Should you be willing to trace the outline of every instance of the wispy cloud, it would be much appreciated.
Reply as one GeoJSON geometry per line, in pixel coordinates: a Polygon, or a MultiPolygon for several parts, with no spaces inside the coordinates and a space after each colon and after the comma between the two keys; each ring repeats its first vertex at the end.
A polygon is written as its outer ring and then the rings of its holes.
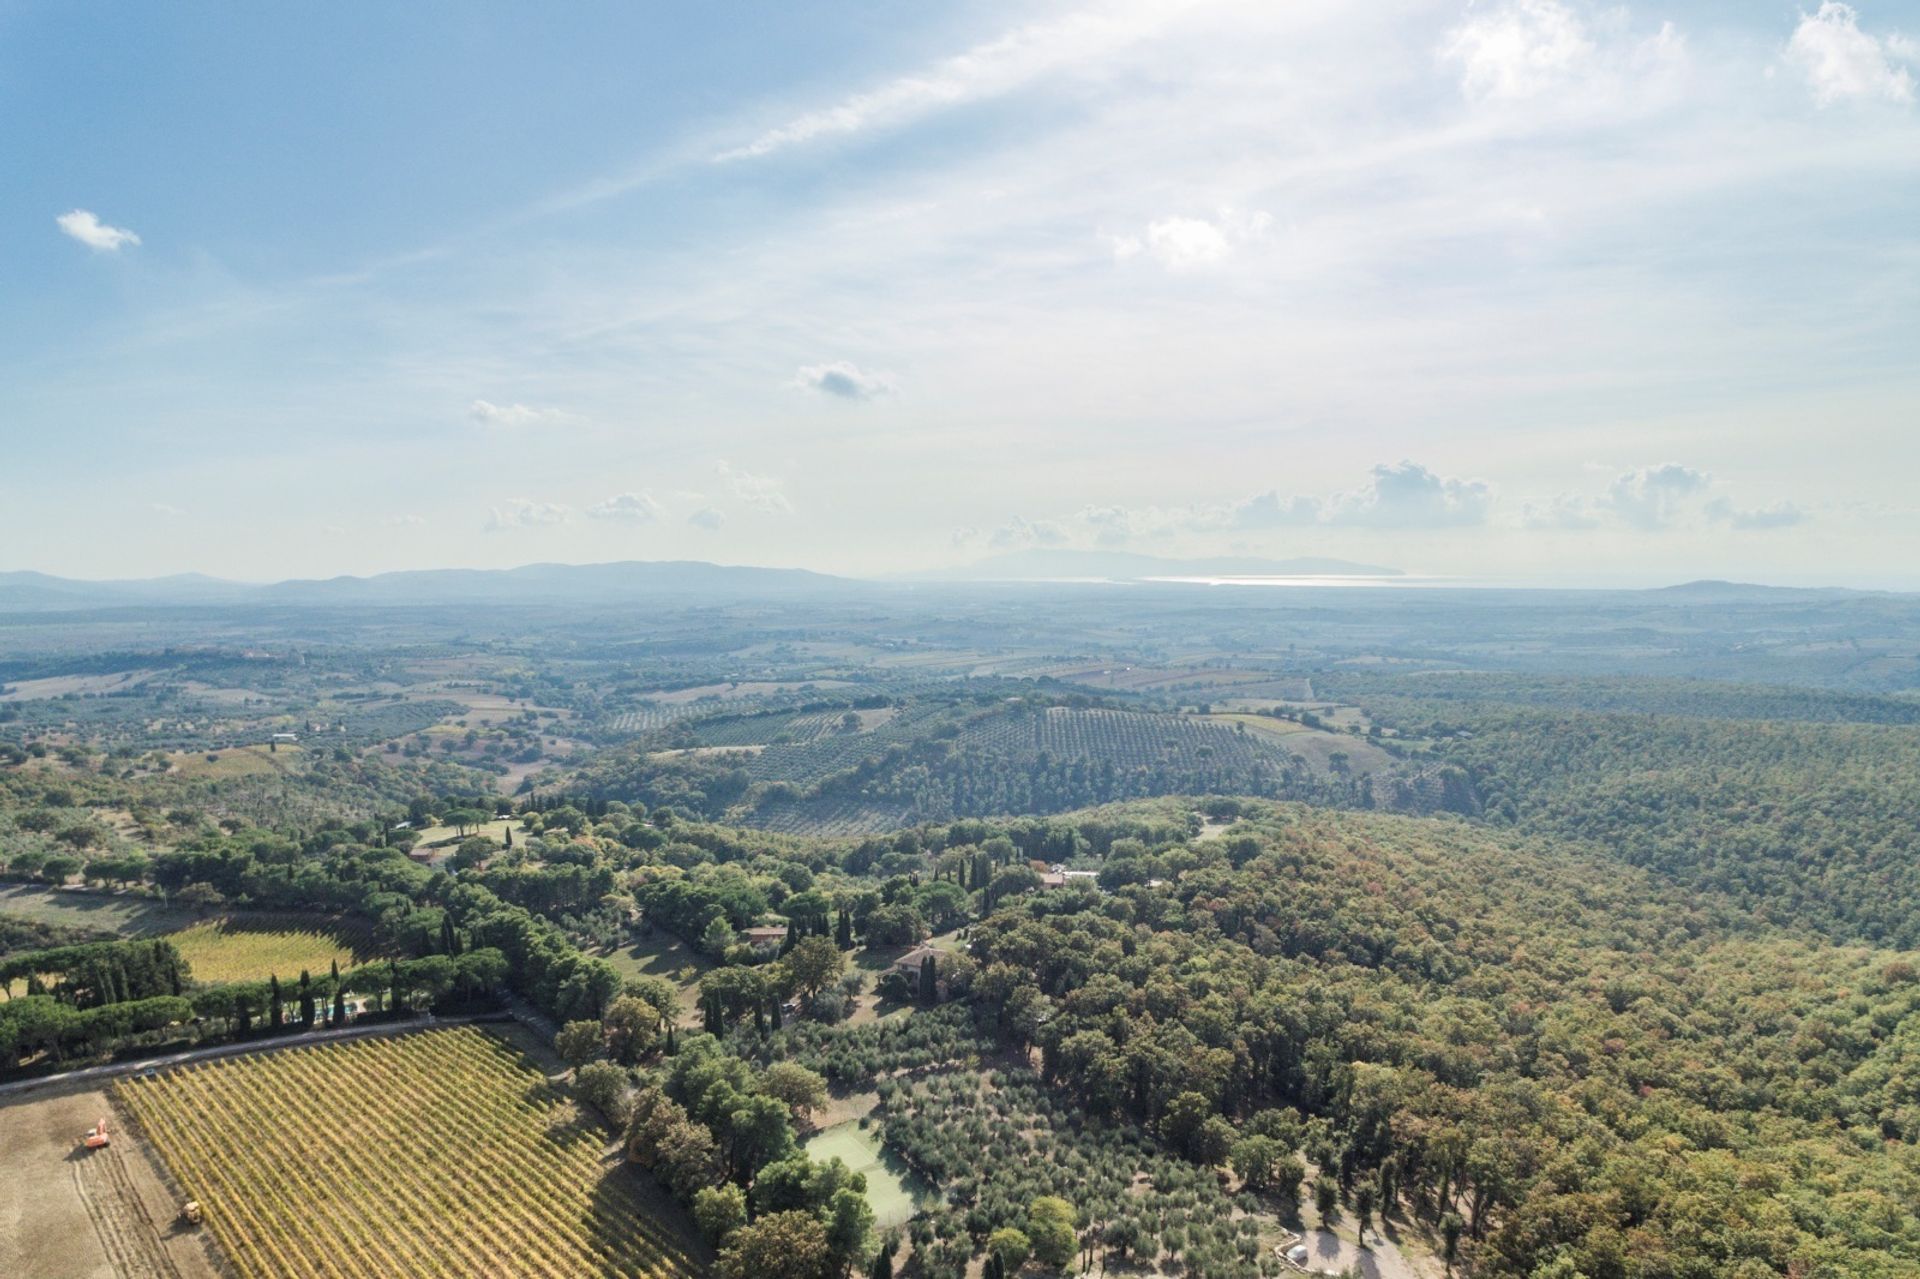
{"type": "Polygon", "coordinates": [[[491,508],[484,525],[485,532],[497,532],[558,525],[571,520],[572,510],[565,505],[541,502],[525,498],[510,498],[503,505],[491,508]]]}
{"type": "Polygon", "coordinates": [[[470,420],[483,426],[501,428],[521,428],[544,424],[557,424],[567,421],[570,416],[557,409],[534,407],[519,403],[498,404],[484,399],[474,399],[466,412],[470,420]]]}
{"type": "Polygon", "coordinates": [[[735,498],[753,509],[770,514],[784,514],[793,512],[793,504],[786,494],[781,480],[737,469],[724,459],[716,463],[716,472],[735,498]]]}
{"type": "Polygon", "coordinates": [[[1164,0],[1102,5],[1053,21],[1024,25],[952,57],[825,108],[804,112],[743,144],[722,150],[713,159],[724,162],[762,157],[801,144],[902,125],[934,111],[1000,96],[1057,71],[1103,58],[1115,50],[1148,38],[1169,18],[1190,5],[1164,0]]]}
{"type": "Polygon", "coordinates": [[[56,224],[62,233],[96,251],[114,253],[126,246],[141,244],[141,237],[131,230],[106,224],[90,210],[76,208],[55,218],[56,224]]]}
{"type": "Polygon", "coordinates": [[[691,513],[686,521],[690,526],[707,531],[716,531],[723,527],[726,521],[724,513],[712,507],[702,507],[691,513]]]}

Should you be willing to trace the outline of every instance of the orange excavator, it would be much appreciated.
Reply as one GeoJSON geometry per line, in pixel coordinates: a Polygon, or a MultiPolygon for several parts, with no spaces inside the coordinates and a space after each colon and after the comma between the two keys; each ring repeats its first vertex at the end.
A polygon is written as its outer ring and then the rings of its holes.
{"type": "Polygon", "coordinates": [[[80,1145],[88,1149],[98,1149],[111,1145],[111,1139],[108,1129],[108,1118],[102,1117],[94,1128],[90,1129],[80,1140],[80,1145]]]}

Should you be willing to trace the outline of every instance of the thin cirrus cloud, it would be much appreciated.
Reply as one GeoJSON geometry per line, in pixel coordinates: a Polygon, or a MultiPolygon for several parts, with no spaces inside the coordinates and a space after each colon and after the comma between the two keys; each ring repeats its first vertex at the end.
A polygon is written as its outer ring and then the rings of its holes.
{"type": "Polygon", "coordinates": [[[1915,99],[1915,77],[1897,62],[1920,62],[1920,43],[1899,33],[1881,38],[1861,29],[1857,12],[1848,4],[1827,0],[1813,14],[1803,14],[1783,53],[1784,61],[1802,76],[1816,103],[1828,107],[1845,101],[1881,100],[1910,105],[1915,99]]]}
{"type": "Polygon", "coordinates": [[[740,145],[719,151],[713,158],[716,164],[759,158],[803,144],[907,124],[931,112],[1001,96],[1041,78],[1075,66],[1098,62],[1115,52],[1152,36],[1163,24],[1190,4],[1138,0],[1096,7],[1052,21],[1021,26],[963,52],[822,109],[804,112],[740,145]]]}
{"type": "Polygon", "coordinates": [[[891,379],[882,374],[866,370],[847,360],[800,367],[792,384],[794,387],[845,400],[866,401],[894,393],[895,387],[891,379]]]}
{"type": "Polygon", "coordinates": [[[709,532],[717,531],[723,527],[726,521],[725,516],[721,511],[709,506],[697,509],[688,516],[687,522],[690,526],[709,532]]]}
{"type": "Polygon", "coordinates": [[[114,253],[129,245],[136,246],[142,242],[140,236],[131,230],[106,224],[92,211],[77,208],[56,217],[56,224],[62,233],[97,252],[114,253]]]}

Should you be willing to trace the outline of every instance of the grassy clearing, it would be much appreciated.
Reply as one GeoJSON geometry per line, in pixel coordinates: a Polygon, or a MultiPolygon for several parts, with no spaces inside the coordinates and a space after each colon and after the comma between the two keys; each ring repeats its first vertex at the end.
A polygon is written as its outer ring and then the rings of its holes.
{"type": "Polygon", "coordinates": [[[265,980],[276,975],[284,981],[295,979],[302,970],[324,974],[334,962],[344,969],[374,957],[364,931],[259,920],[220,919],[201,922],[168,936],[188,963],[194,980],[206,983],[265,980]]]}
{"type": "Polygon", "coordinates": [[[182,752],[169,755],[169,771],[175,775],[198,779],[221,780],[289,771],[297,766],[303,753],[301,747],[291,744],[282,744],[272,751],[266,746],[243,746],[208,752],[182,752]]]}
{"type": "Polygon", "coordinates": [[[60,926],[89,928],[129,936],[175,931],[207,917],[208,911],[168,904],[154,899],[131,895],[73,891],[27,885],[0,885],[0,915],[60,926]]]}
{"type": "Polygon", "coordinates": [[[680,1025],[692,1025],[700,1023],[694,993],[700,975],[715,966],[712,960],[694,951],[679,939],[663,929],[655,928],[648,937],[630,936],[626,943],[602,955],[623,977],[655,976],[673,982],[680,990],[682,1009],[680,1025]]]}
{"type": "Polygon", "coordinates": [[[854,1171],[866,1175],[868,1200],[874,1211],[876,1228],[884,1230],[902,1226],[936,1197],[899,1159],[884,1153],[877,1127],[862,1127],[858,1119],[842,1122],[820,1132],[804,1144],[808,1156],[822,1162],[838,1156],[854,1171]]]}
{"type": "Polygon", "coordinates": [[[1206,720],[1228,727],[1243,725],[1248,732],[1278,738],[1311,731],[1308,727],[1295,721],[1253,714],[1229,713],[1217,713],[1204,716],[1206,720]]]}
{"type": "Polygon", "coordinates": [[[365,1279],[479,1275],[664,1277],[700,1273],[697,1252],[674,1222],[664,1219],[603,1137],[514,1047],[471,1026],[232,1058],[121,1083],[116,1090],[187,1195],[205,1204],[209,1231],[241,1277],[365,1279]]]}

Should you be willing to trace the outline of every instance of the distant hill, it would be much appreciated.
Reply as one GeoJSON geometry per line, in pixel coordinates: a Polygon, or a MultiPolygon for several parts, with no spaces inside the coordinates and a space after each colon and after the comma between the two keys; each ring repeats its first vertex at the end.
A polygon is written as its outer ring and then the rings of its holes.
{"type": "Polygon", "coordinates": [[[871,588],[857,581],[803,570],[721,565],[697,561],[631,561],[588,565],[538,564],[503,570],[424,570],[260,584],[239,583],[192,574],[142,580],[92,581],[62,578],[34,572],[0,572],[0,611],[27,612],[63,611],[142,606],[253,605],[257,606],[611,603],[649,598],[785,598],[833,595],[871,588]]]}
{"type": "Polygon", "coordinates": [[[1127,552],[1036,548],[993,556],[964,567],[915,575],[921,580],[980,580],[1103,579],[1121,581],[1166,577],[1262,577],[1337,576],[1398,577],[1402,570],[1329,558],[1307,557],[1280,559],[1241,557],[1170,558],[1127,552]]]}

